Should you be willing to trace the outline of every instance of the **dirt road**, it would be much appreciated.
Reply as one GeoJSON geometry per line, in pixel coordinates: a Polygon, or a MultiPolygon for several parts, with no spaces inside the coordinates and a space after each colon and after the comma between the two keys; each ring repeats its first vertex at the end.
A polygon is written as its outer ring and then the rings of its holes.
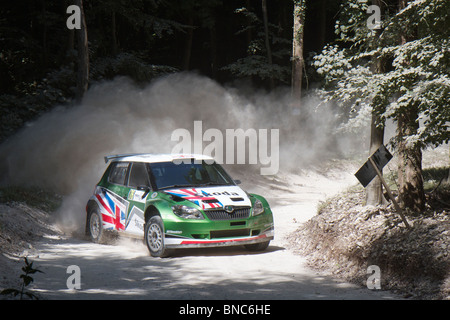
{"type": "Polygon", "coordinates": [[[323,199],[356,182],[351,174],[341,174],[327,177],[312,173],[308,174],[281,176],[275,180],[267,178],[263,181],[253,181],[251,176],[241,178],[247,183],[242,186],[252,192],[259,192],[268,196],[274,213],[276,237],[266,252],[252,253],[240,247],[229,248],[180,250],[171,258],[162,259],[150,257],[146,248],[141,242],[129,239],[121,239],[113,245],[103,245],[91,243],[79,237],[50,236],[44,237],[36,246],[40,254],[34,260],[37,267],[46,273],[36,274],[33,291],[47,299],[284,299],[394,299],[398,297],[388,292],[371,290],[337,280],[320,274],[307,267],[303,258],[292,253],[288,248],[286,236],[316,213],[317,204],[323,199]],[[81,276],[81,289],[68,289],[67,280],[72,274],[67,272],[70,265],[78,265],[81,276]]]}

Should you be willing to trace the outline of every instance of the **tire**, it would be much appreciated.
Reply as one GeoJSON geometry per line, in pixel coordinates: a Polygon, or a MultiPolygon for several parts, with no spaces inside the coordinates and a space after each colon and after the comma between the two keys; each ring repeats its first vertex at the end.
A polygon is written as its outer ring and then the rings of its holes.
{"type": "Polygon", "coordinates": [[[269,245],[270,241],[271,240],[259,243],[246,245],[245,244],[245,248],[250,251],[262,251],[266,250],[269,245]]]}
{"type": "Polygon", "coordinates": [[[87,231],[88,235],[93,242],[96,243],[101,243],[101,240],[102,242],[104,236],[103,223],[101,216],[97,207],[93,207],[89,212],[88,218],[87,221],[87,231]]]}
{"type": "Polygon", "coordinates": [[[146,223],[144,229],[144,240],[150,253],[154,257],[160,257],[160,258],[169,256],[170,251],[165,247],[164,228],[163,222],[160,216],[152,216],[146,223]]]}

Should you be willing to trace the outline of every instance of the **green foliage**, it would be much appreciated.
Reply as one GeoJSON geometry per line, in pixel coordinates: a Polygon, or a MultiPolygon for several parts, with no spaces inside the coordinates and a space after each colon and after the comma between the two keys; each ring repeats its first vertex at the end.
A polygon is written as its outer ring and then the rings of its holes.
{"type": "Polygon", "coordinates": [[[384,120],[390,118],[394,120],[411,108],[417,108],[419,115],[420,128],[407,137],[407,143],[422,145],[438,145],[450,141],[450,112],[448,107],[450,103],[450,80],[449,76],[450,56],[450,30],[447,17],[450,10],[450,2],[443,0],[421,0],[411,1],[405,9],[395,14],[388,11],[384,17],[383,28],[378,38],[364,25],[368,16],[364,14],[368,1],[347,0],[343,5],[346,9],[343,14],[347,23],[341,18],[336,27],[340,30],[341,39],[347,43],[346,48],[336,45],[327,46],[314,60],[313,64],[319,74],[323,76],[325,88],[321,93],[329,100],[335,101],[342,106],[343,112],[349,119],[343,128],[352,129],[367,126],[370,122],[370,116],[373,109],[384,120]],[[383,61],[385,71],[381,73],[374,72],[372,66],[375,58],[383,61]],[[409,40],[400,44],[400,36],[409,40]]]}
{"type": "Polygon", "coordinates": [[[231,72],[234,75],[240,78],[255,77],[261,80],[273,79],[283,83],[290,83],[291,67],[289,63],[289,59],[291,52],[291,39],[286,39],[279,35],[283,33],[279,26],[269,23],[269,40],[272,53],[273,62],[271,65],[267,57],[267,52],[264,41],[265,33],[262,19],[254,12],[244,7],[235,10],[236,14],[241,15],[246,19],[246,23],[236,34],[238,35],[250,31],[256,35],[248,44],[247,49],[247,56],[240,58],[236,61],[225,66],[221,69],[231,72]]]}
{"type": "Polygon", "coordinates": [[[125,52],[121,53],[114,57],[106,57],[100,58],[93,62],[90,69],[91,79],[99,81],[106,79],[111,79],[117,76],[127,76],[138,82],[147,82],[156,77],[166,74],[178,71],[176,68],[162,65],[154,65],[147,62],[143,59],[139,57],[139,53],[131,52],[129,53],[125,52]]]}
{"type": "Polygon", "coordinates": [[[28,285],[35,280],[30,275],[38,272],[43,273],[41,270],[33,268],[33,262],[30,263],[26,257],[24,258],[25,264],[22,268],[23,274],[20,275],[20,278],[22,281],[21,289],[20,290],[12,288],[3,289],[0,293],[2,295],[12,295],[16,298],[19,294],[21,301],[23,299],[24,295],[31,299],[39,300],[38,296],[29,291],[24,290],[28,285]]]}
{"type": "Polygon", "coordinates": [[[371,31],[365,26],[365,22],[367,18],[367,14],[366,13],[367,9],[370,4],[370,0],[346,0],[341,5],[341,9],[339,17],[335,24],[335,33],[340,41],[349,41],[355,43],[359,43],[359,41],[366,39],[370,35],[371,31]]]}
{"type": "Polygon", "coordinates": [[[10,94],[0,94],[0,124],[2,128],[0,132],[0,141],[13,133],[27,122],[46,112],[55,105],[67,103],[75,94],[75,85],[76,74],[73,69],[73,65],[65,65],[57,69],[53,70],[47,73],[41,80],[29,82],[18,83],[14,93],[10,94]]]}
{"type": "MultiPolygon", "coordinates": [[[[140,83],[149,81],[155,77],[186,68],[211,76],[222,82],[228,82],[236,77],[251,78],[258,84],[266,85],[270,79],[277,85],[289,84],[291,77],[292,30],[293,1],[268,2],[268,31],[272,62],[268,59],[260,1],[177,0],[100,0],[84,2],[88,32],[91,83],[111,79],[117,76],[127,76],[140,83]]],[[[437,144],[448,141],[448,126],[449,66],[449,0],[411,0],[408,7],[398,14],[398,0],[383,1],[382,31],[378,38],[366,27],[367,9],[372,0],[308,1],[305,30],[304,55],[310,54],[313,42],[321,45],[334,36],[333,42],[317,55],[312,64],[323,78],[326,97],[338,102],[342,107],[343,129],[352,131],[368,125],[368,117],[373,107],[384,118],[394,118],[412,105],[420,110],[424,126],[410,140],[426,144],[437,144]],[[375,56],[386,61],[386,73],[381,76],[371,71],[370,65],[375,56]],[[329,35],[328,22],[336,17],[335,34],[329,35]],[[401,33],[410,40],[404,45],[398,46],[401,33]],[[323,37],[317,37],[318,26],[323,37]]],[[[65,29],[67,3],[58,1],[42,1],[24,0],[20,2],[9,2],[0,8],[0,141],[5,139],[27,123],[58,105],[70,105],[75,97],[77,73],[77,46],[75,32],[65,29]]],[[[307,74],[308,80],[318,76],[307,74]]]]}
{"type": "Polygon", "coordinates": [[[223,70],[227,70],[229,71],[238,77],[242,77],[242,78],[254,76],[262,80],[273,78],[285,83],[288,81],[290,74],[290,70],[288,67],[275,64],[270,65],[266,56],[263,56],[258,54],[254,54],[243,58],[238,59],[237,61],[223,68],[223,70]]]}
{"type": "Polygon", "coordinates": [[[424,186],[425,190],[430,191],[434,190],[442,185],[445,189],[445,184],[446,183],[442,184],[444,180],[448,178],[449,171],[450,167],[431,167],[433,168],[428,168],[423,170],[423,172],[424,186]]]}

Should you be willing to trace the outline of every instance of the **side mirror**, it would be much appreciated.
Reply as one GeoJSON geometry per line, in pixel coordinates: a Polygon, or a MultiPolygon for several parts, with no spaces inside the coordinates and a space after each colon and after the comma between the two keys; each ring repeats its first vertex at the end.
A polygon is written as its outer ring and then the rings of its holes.
{"type": "Polygon", "coordinates": [[[241,180],[234,180],[234,183],[238,185],[242,183],[241,180]]]}
{"type": "Polygon", "coordinates": [[[142,199],[144,199],[148,194],[151,190],[149,186],[142,185],[138,185],[140,186],[137,186],[137,190],[144,191],[145,191],[141,198],[142,199]]]}

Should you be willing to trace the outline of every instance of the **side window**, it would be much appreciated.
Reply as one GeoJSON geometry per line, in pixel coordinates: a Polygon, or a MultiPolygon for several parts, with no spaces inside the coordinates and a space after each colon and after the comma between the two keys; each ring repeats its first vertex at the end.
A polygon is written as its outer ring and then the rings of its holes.
{"type": "Polygon", "coordinates": [[[136,188],[139,186],[150,186],[147,168],[145,163],[141,163],[137,162],[132,164],[131,170],[129,178],[129,187],[136,188]]]}
{"type": "Polygon", "coordinates": [[[121,162],[116,162],[110,172],[108,181],[114,184],[125,185],[125,181],[127,174],[129,163],[121,162]]]}

